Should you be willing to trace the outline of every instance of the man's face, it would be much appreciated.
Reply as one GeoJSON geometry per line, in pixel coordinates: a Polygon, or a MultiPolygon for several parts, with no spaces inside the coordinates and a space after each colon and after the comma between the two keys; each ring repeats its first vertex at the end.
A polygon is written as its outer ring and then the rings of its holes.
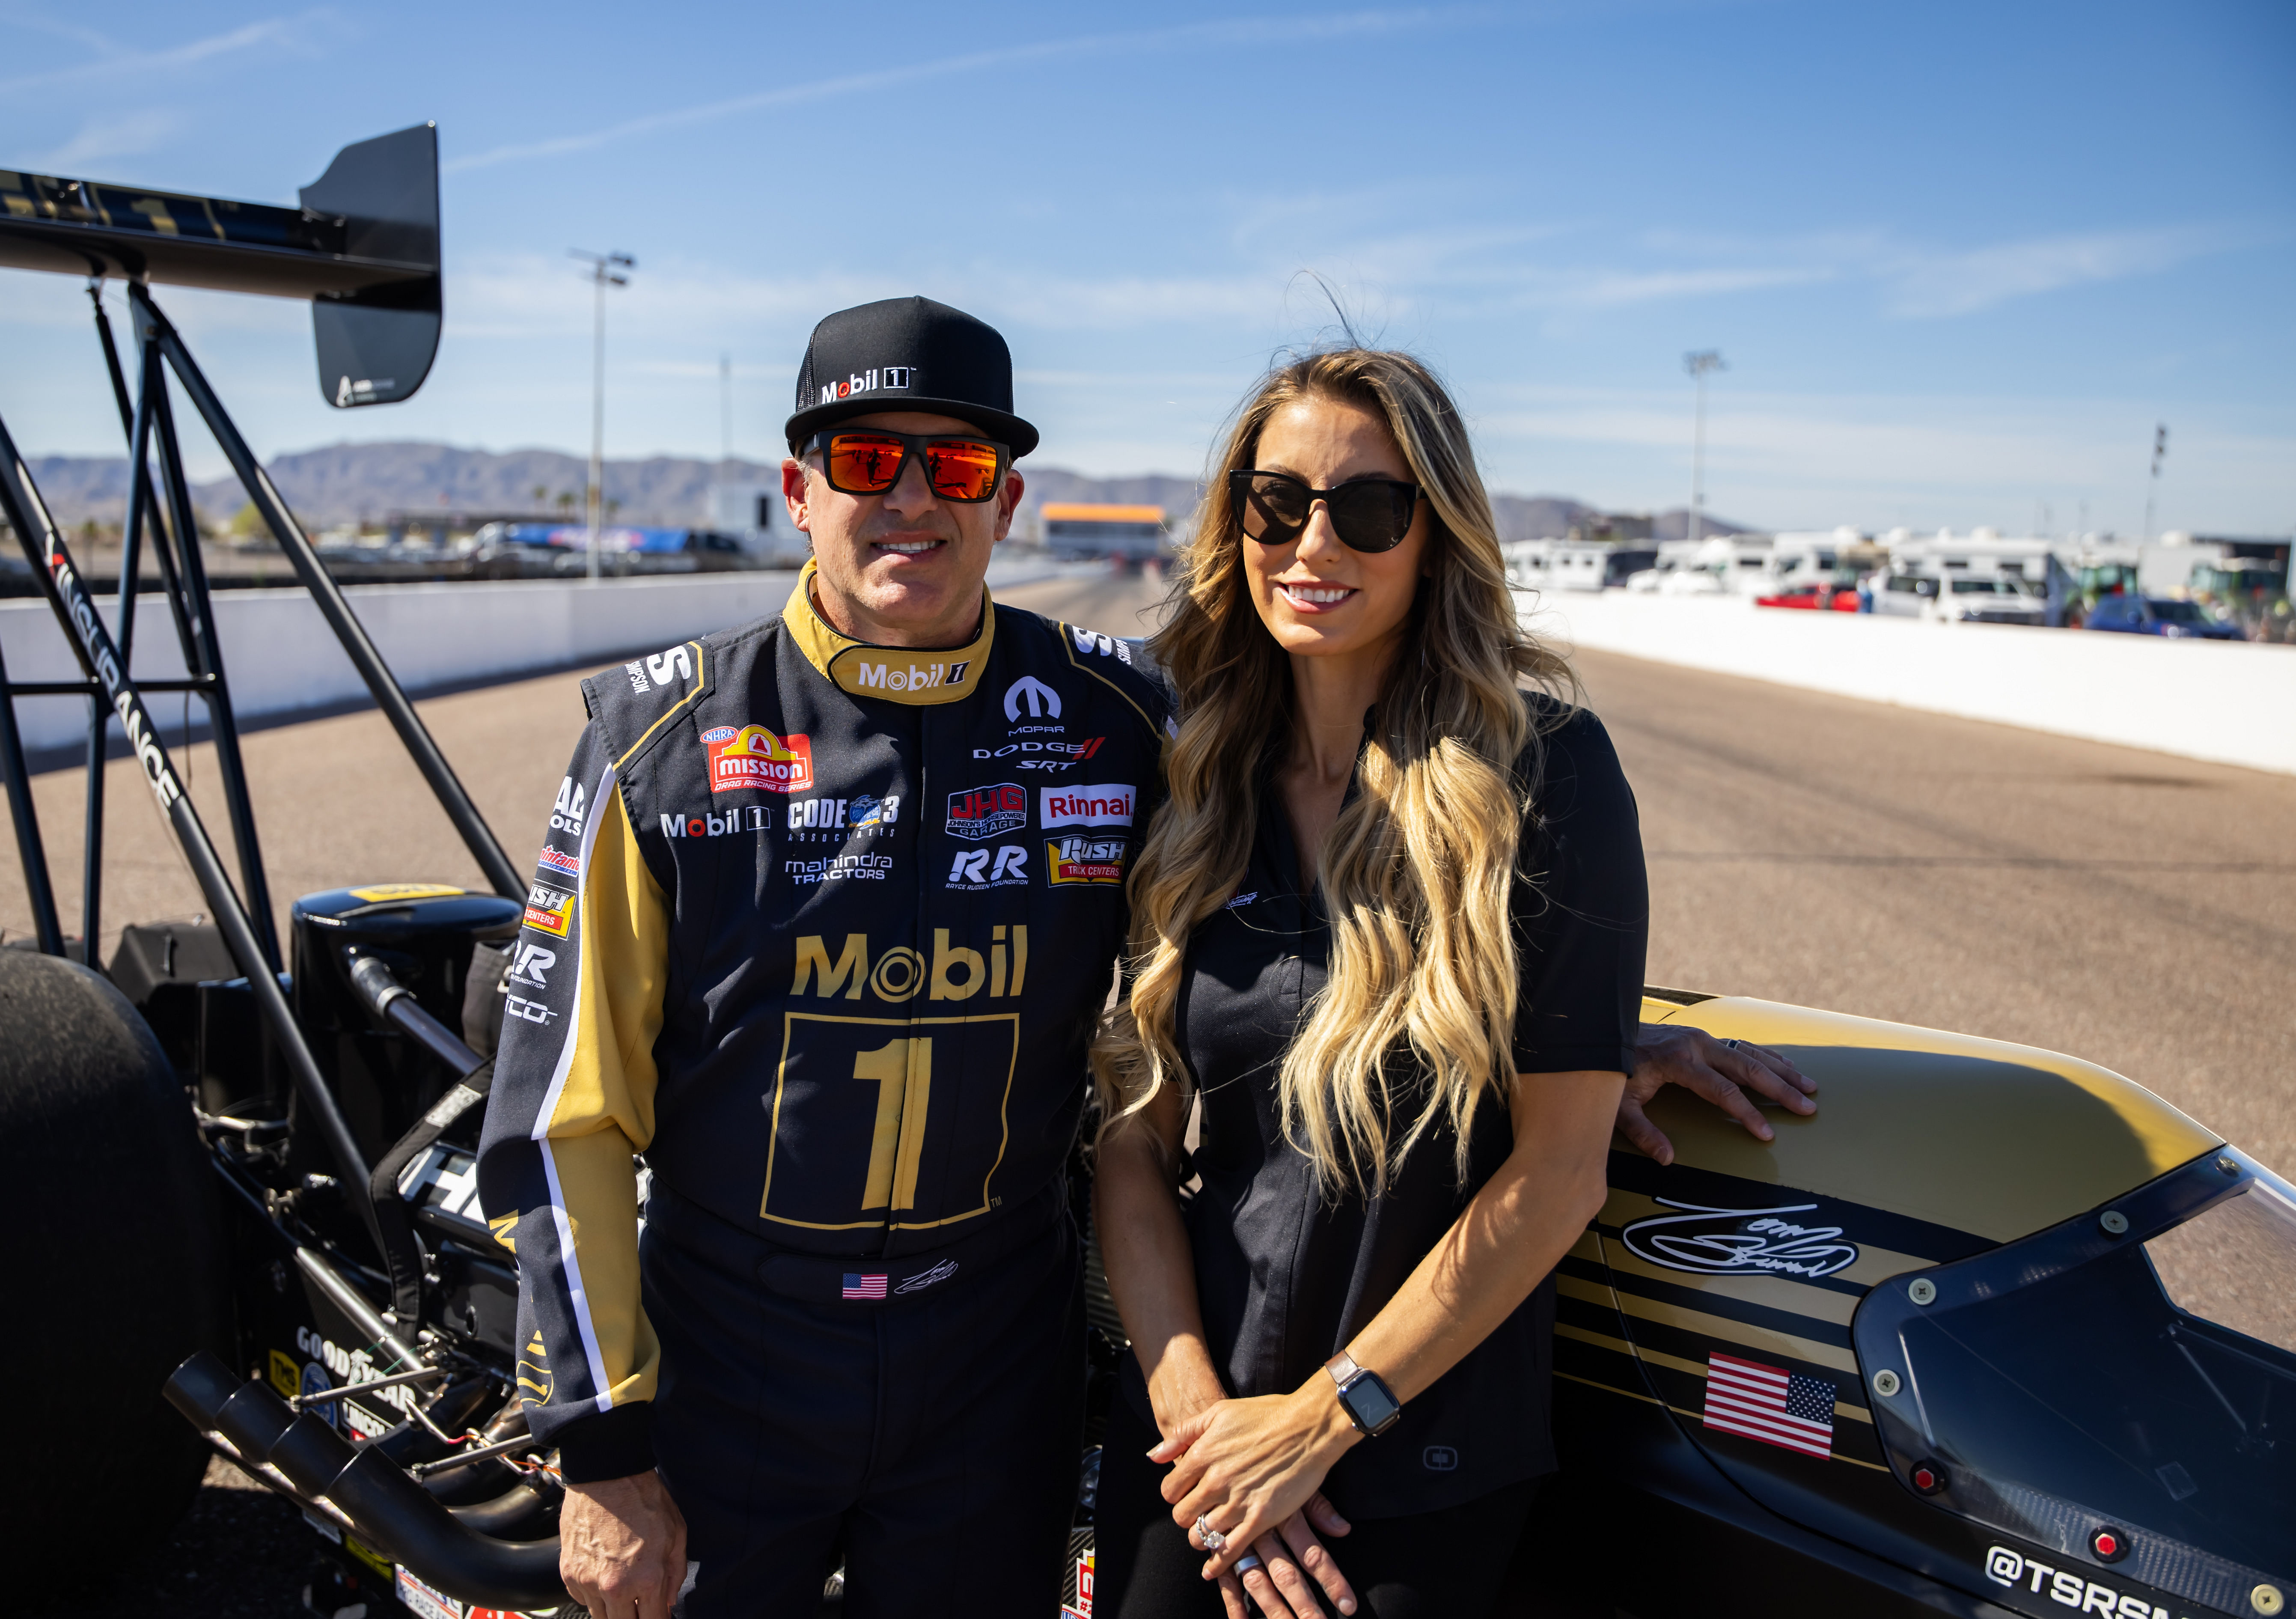
{"type": "MultiPolygon", "coordinates": [[[[953,646],[968,640],[977,628],[983,582],[994,544],[1004,538],[1025,486],[1020,473],[1008,468],[994,499],[978,503],[948,501],[934,494],[919,457],[910,456],[893,489],[882,495],[851,495],[832,489],[816,456],[783,463],[784,496],[792,523],[810,536],[817,565],[816,605],[833,628],[852,638],[884,645],[919,647],[953,646]]],[[[860,415],[838,424],[840,429],[878,429],[888,431],[986,438],[982,431],[956,418],[915,412],[890,411],[860,415]]]]}

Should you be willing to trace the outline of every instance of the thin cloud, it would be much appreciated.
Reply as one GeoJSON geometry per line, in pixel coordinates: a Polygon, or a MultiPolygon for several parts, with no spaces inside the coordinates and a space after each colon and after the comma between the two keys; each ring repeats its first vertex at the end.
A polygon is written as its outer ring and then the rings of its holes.
{"type": "Polygon", "coordinates": [[[1889,313],[1905,318],[1939,318],[1980,312],[2012,299],[2154,273],[2192,259],[2237,245],[2226,231],[2188,227],[2160,230],[2105,232],[2035,238],[2001,243],[1965,252],[1915,258],[1884,274],[1890,285],[1889,313]]]}
{"type": "Polygon", "coordinates": [[[446,172],[464,172],[505,162],[570,155],[627,138],[762,111],[816,103],[932,79],[1056,59],[1216,44],[1232,45],[1336,37],[1474,24],[1524,15],[1520,10],[1476,7],[1352,12],[1323,17],[1248,18],[1021,45],[785,87],[625,119],[600,129],[537,141],[509,144],[443,163],[446,172]]]}
{"type": "Polygon", "coordinates": [[[76,176],[87,167],[114,159],[138,155],[160,146],[179,130],[184,121],[177,113],[155,108],[117,117],[103,117],[85,124],[77,135],[53,152],[34,156],[28,166],[41,173],[76,176]]]}
{"type": "Polygon", "coordinates": [[[330,8],[318,8],[291,16],[267,19],[163,50],[111,54],[98,60],[0,80],[0,92],[53,88],[98,78],[113,79],[124,75],[153,70],[176,70],[270,45],[305,53],[316,48],[317,37],[339,22],[335,12],[330,8]]]}

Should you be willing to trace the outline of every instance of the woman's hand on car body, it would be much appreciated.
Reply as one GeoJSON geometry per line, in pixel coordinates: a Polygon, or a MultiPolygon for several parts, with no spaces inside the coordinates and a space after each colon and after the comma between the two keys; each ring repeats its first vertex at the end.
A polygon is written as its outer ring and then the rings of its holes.
{"type": "Polygon", "coordinates": [[[1744,1041],[1726,1042],[1689,1025],[1643,1023],[1636,1045],[1636,1068],[1628,1080],[1618,1111],[1618,1130],[1630,1141],[1662,1166],[1673,1163],[1673,1143],[1644,1113],[1644,1106],[1668,1084],[1678,1085],[1722,1109],[1761,1142],[1772,1141],[1775,1130],[1761,1115],[1754,1097],[1764,1098],[1805,1116],[1815,1113],[1816,1084],[1778,1052],[1744,1041]]]}

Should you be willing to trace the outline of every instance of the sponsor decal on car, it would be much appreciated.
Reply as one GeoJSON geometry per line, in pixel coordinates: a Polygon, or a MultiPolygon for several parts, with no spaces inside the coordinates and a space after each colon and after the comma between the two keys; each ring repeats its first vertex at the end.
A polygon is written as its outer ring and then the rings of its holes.
{"type": "Polygon", "coordinates": [[[346,1399],[340,1402],[343,1413],[342,1429],[346,1436],[356,1442],[377,1437],[397,1426],[398,1418],[386,1419],[354,1401],[346,1399]]]}
{"type": "Polygon", "coordinates": [[[295,1358],[278,1349],[273,1349],[268,1352],[267,1360],[269,1382],[274,1389],[284,1398],[293,1398],[301,1393],[299,1366],[295,1358]]]}
{"type": "MultiPolygon", "coordinates": [[[[327,1392],[333,1385],[327,1368],[316,1361],[306,1361],[301,1368],[297,1393],[299,1397],[307,1398],[327,1392]]],[[[332,1425],[339,1423],[340,1416],[337,1401],[324,1401],[310,1405],[308,1409],[324,1421],[332,1425]]]]}
{"type": "Polygon", "coordinates": [[[664,813],[657,815],[661,834],[667,838],[701,838],[771,830],[773,810],[765,806],[732,806],[720,810],[708,810],[684,814],[664,813]]]}
{"type": "Polygon", "coordinates": [[[1027,791],[1013,782],[965,789],[948,795],[946,829],[950,835],[973,841],[982,841],[1025,827],[1028,817],[1027,791]]]}
{"type": "Polygon", "coordinates": [[[562,939],[568,935],[574,897],[570,892],[555,888],[537,882],[530,885],[522,919],[524,925],[562,939]]]}
{"type": "Polygon", "coordinates": [[[1052,885],[1122,885],[1128,844],[1123,838],[1096,838],[1080,834],[1073,834],[1046,843],[1048,883],[1052,885]]]}
{"type": "Polygon", "coordinates": [[[747,790],[757,790],[789,793],[811,790],[815,780],[809,736],[800,733],[780,737],[764,726],[750,724],[738,727],[720,727],[705,734],[712,793],[747,790]]]}
{"type": "Polygon", "coordinates": [[[957,851],[945,886],[951,889],[977,890],[1000,886],[1026,885],[1026,850],[1021,845],[1001,845],[993,850],[982,848],[957,851]]]}
{"type": "Polygon", "coordinates": [[[1784,1217],[1815,1211],[1816,1204],[1729,1209],[1657,1197],[1656,1203],[1684,1212],[1644,1218],[1627,1225],[1620,1235],[1628,1250],[1646,1262],[1673,1270],[1702,1274],[1774,1273],[1812,1279],[1830,1276],[1856,1263],[1860,1252],[1856,1244],[1842,1240],[1841,1226],[1804,1225],[1784,1217]]]}
{"type": "MultiPolygon", "coordinates": [[[[2084,1572],[2062,1569],[1997,1544],[1988,1549],[1983,1566],[1987,1577],[1998,1585],[2043,1597],[2078,1613],[2110,1615],[2114,1619],[2172,1619],[2172,1609],[2126,1590],[2087,1577],[2084,1572]]],[[[2258,1592],[2271,1591],[2272,1607],[2251,1595],[2251,1604],[2259,1613],[2277,1613],[2285,1603],[2276,1587],[2259,1586],[2258,1592]]]]}
{"type": "MultiPolygon", "coordinates": [[[[296,1329],[295,1348],[311,1362],[304,1367],[301,1393],[322,1393],[331,1387],[329,1374],[344,1385],[358,1385],[384,1375],[365,1349],[345,1349],[310,1327],[299,1327],[296,1329]]],[[[397,1409],[403,1414],[410,1413],[417,1395],[408,1385],[365,1391],[374,1400],[397,1409]]]]}
{"type": "Polygon", "coordinates": [[[1136,788],[1128,784],[1108,784],[1096,785],[1047,787],[1040,790],[1040,825],[1047,830],[1064,826],[1131,826],[1136,801],[1136,788]]]}
{"type": "Polygon", "coordinates": [[[379,884],[348,890],[352,896],[368,903],[386,903],[398,900],[457,896],[468,892],[459,887],[432,883],[405,883],[379,884]]]}
{"type": "Polygon", "coordinates": [[[463,1604],[433,1587],[403,1566],[398,1566],[395,1572],[395,1589],[399,1602],[422,1619],[468,1619],[463,1604]]]}
{"type": "Polygon", "coordinates": [[[890,856],[870,853],[842,853],[831,857],[809,860],[794,859],[783,861],[783,875],[793,883],[803,885],[845,879],[884,880],[895,863],[890,856]]]}

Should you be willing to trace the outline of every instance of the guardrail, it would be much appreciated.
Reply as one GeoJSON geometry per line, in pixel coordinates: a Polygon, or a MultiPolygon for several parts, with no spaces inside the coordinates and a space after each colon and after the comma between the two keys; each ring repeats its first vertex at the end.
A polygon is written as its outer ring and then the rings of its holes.
{"type": "Polygon", "coordinates": [[[2127,634],[1925,621],[1889,616],[1755,608],[1747,598],[1669,597],[1609,591],[1516,593],[1528,626],[1572,645],[1937,712],[2279,773],[2296,774],[2296,648],[2259,644],[2185,641],[2127,634]]]}
{"type": "MultiPolygon", "coordinates": [[[[402,686],[416,695],[609,662],[780,612],[795,583],[794,571],[763,571],[579,580],[431,583],[349,587],[343,591],[402,686]]],[[[216,592],[212,610],[241,724],[366,706],[370,694],[306,593],[295,588],[216,592]]],[[[45,600],[0,601],[0,649],[13,680],[77,679],[80,673],[45,600]]],[[[83,756],[87,723],[85,698],[33,697],[18,701],[19,722],[34,768],[50,768],[83,756]]],[[[181,678],[184,666],[162,598],[139,599],[135,670],[138,680],[181,678]]],[[[988,573],[992,589],[1049,577],[1095,572],[1032,558],[998,559],[988,573]]],[[[172,739],[174,701],[160,698],[154,712],[172,739]]],[[[117,598],[101,597],[96,604],[107,624],[116,621],[117,598]]],[[[193,735],[205,735],[199,703],[190,704],[193,735]]]]}

